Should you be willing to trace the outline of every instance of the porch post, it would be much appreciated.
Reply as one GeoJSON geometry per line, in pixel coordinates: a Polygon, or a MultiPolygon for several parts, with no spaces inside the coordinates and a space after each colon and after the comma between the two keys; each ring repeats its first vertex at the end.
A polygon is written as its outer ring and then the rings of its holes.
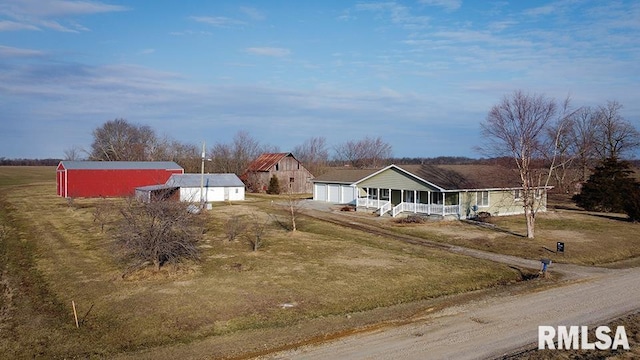
{"type": "Polygon", "coordinates": [[[427,203],[428,207],[428,211],[427,214],[430,215],[431,215],[431,192],[429,189],[427,192],[428,196],[427,203]]]}
{"type": "Polygon", "coordinates": [[[446,193],[442,192],[442,206],[443,204],[442,209],[443,209],[442,211],[442,215],[445,216],[445,194],[446,193]]]}
{"type": "Polygon", "coordinates": [[[380,190],[378,187],[377,192],[377,204],[376,208],[378,208],[379,210],[380,206],[380,190]]]}
{"type": "Polygon", "coordinates": [[[413,198],[414,202],[414,213],[418,212],[417,211],[417,192],[418,191],[414,190],[414,196],[413,194],[414,200],[413,198]]]}

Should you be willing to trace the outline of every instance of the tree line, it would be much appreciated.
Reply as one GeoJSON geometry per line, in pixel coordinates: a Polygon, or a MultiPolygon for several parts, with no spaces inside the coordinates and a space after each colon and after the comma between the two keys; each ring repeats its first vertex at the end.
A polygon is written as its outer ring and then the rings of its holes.
{"type": "MultiPolygon", "coordinates": [[[[182,166],[186,172],[200,172],[202,157],[201,144],[183,143],[166,136],[162,138],[149,126],[130,123],[124,119],[114,119],[106,122],[92,132],[93,141],[89,149],[85,150],[75,146],[65,150],[65,160],[77,160],[86,159],[96,161],[174,161],[182,166]]],[[[384,165],[392,155],[392,146],[380,137],[367,137],[357,140],[351,140],[330,148],[325,137],[311,137],[290,150],[305,166],[313,175],[320,175],[328,166],[347,165],[358,168],[369,167],[378,167],[384,165]]],[[[205,151],[207,172],[220,173],[233,173],[240,175],[245,171],[249,163],[263,153],[282,152],[278,146],[262,143],[247,132],[240,130],[229,141],[215,143],[205,151]]]]}

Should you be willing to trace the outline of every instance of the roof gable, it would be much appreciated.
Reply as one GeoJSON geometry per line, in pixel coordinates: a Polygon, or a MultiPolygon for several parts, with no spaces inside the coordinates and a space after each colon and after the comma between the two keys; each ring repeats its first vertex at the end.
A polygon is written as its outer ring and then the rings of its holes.
{"type": "Polygon", "coordinates": [[[420,177],[413,173],[393,164],[392,164],[354,183],[360,186],[374,186],[382,188],[393,188],[395,184],[401,184],[409,188],[414,188],[417,190],[437,190],[441,191],[445,189],[437,185],[420,177]]]}

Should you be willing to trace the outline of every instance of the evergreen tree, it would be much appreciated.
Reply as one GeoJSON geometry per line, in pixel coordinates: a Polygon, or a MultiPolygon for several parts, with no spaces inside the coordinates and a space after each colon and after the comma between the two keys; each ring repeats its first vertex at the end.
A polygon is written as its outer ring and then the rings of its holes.
{"type": "Polygon", "coordinates": [[[632,203],[634,199],[638,198],[637,192],[640,184],[636,180],[631,177],[633,173],[628,162],[624,161],[620,161],[615,158],[607,158],[600,165],[596,167],[593,173],[583,185],[581,193],[573,197],[577,205],[587,210],[594,211],[617,212],[623,212],[634,207],[632,203]]]}
{"type": "Polygon", "coordinates": [[[269,185],[267,191],[268,194],[280,194],[280,187],[278,178],[274,175],[270,178],[269,185]]]}

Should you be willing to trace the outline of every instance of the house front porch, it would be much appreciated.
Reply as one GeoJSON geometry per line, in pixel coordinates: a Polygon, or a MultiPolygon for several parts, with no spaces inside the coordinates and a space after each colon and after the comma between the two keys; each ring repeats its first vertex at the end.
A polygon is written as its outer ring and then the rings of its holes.
{"type": "Polygon", "coordinates": [[[439,215],[443,216],[460,214],[459,198],[458,193],[452,193],[433,191],[427,191],[395,189],[364,188],[357,192],[367,194],[356,199],[356,206],[358,210],[374,208],[377,214],[381,216],[387,213],[394,217],[402,213],[410,213],[430,215],[439,215]]]}

